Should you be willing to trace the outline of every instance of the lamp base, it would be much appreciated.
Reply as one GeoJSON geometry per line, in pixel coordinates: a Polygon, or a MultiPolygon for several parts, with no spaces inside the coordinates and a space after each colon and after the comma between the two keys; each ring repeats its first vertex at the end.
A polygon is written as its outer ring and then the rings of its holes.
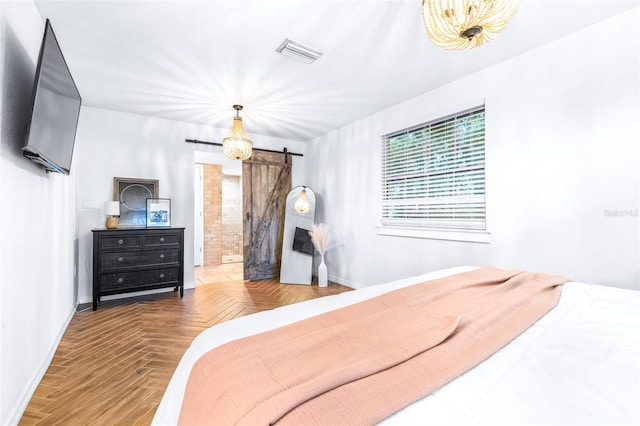
{"type": "Polygon", "coordinates": [[[118,218],[116,217],[108,217],[106,221],[105,227],[108,229],[116,229],[118,226],[118,218]]]}

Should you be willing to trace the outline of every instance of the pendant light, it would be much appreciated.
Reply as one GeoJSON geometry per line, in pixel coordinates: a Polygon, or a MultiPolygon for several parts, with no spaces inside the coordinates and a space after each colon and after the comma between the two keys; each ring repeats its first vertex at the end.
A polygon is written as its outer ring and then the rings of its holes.
{"type": "Polygon", "coordinates": [[[251,157],[253,144],[252,141],[247,138],[243,128],[242,119],[239,115],[239,112],[243,109],[243,105],[233,105],[234,110],[236,110],[236,117],[234,117],[230,136],[223,139],[222,143],[223,145],[223,152],[228,158],[236,160],[246,160],[251,157]]]}
{"type": "Polygon", "coordinates": [[[499,32],[503,30],[516,14],[521,0],[422,0],[422,11],[424,23],[429,37],[434,44],[445,49],[458,50],[477,47],[495,38],[499,32]]]}
{"type": "Polygon", "coordinates": [[[306,214],[310,209],[310,204],[307,198],[306,187],[303,187],[298,199],[295,201],[294,205],[294,209],[299,213],[306,214]]]}

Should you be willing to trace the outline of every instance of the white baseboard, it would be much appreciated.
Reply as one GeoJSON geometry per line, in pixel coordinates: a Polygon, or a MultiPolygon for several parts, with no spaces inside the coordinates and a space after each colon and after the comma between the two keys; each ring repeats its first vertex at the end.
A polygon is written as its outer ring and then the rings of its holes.
{"type": "Polygon", "coordinates": [[[70,311],[67,318],[51,346],[47,355],[39,367],[34,373],[18,400],[19,401],[18,405],[9,415],[9,425],[17,425],[22,417],[34,393],[48,369],[54,357],[61,340],[76,312],[74,306],[70,311]]]}
{"type": "Polygon", "coordinates": [[[330,282],[331,281],[341,285],[354,289],[358,289],[368,287],[360,283],[355,282],[341,278],[335,276],[329,275],[328,277],[330,282]]]}

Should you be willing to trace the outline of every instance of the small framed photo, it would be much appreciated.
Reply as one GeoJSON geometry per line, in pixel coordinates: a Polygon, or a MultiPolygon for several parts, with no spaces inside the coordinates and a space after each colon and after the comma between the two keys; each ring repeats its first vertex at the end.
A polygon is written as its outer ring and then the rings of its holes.
{"type": "Polygon", "coordinates": [[[147,218],[146,223],[147,227],[171,227],[171,199],[155,198],[146,198],[146,214],[147,218]]]}

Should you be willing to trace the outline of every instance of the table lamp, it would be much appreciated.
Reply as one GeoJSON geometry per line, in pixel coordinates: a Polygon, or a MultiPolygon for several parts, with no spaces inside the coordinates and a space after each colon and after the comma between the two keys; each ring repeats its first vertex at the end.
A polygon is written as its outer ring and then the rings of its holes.
{"type": "Polygon", "coordinates": [[[108,229],[116,229],[118,226],[118,218],[120,214],[120,205],[119,201],[106,201],[104,205],[104,212],[107,217],[105,227],[108,229]]]}

